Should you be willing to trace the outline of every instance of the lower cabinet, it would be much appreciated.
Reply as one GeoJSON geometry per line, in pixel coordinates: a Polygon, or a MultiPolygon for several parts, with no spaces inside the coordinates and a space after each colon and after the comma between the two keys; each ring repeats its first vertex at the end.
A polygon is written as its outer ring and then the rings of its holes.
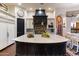
{"type": "Polygon", "coordinates": [[[8,45],[9,45],[15,42],[14,41],[13,39],[15,38],[15,34],[14,36],[15,32],[14,27],[15,29],[14,24],[7,24],[8,28],[8,32],[7,30],[8,34],[8,45]]]}
{"type": "Polygon", "coordinates": [[[15,37],[15,24],[13,23],[0,22],[0,50],[1,50],[14,43],[14,40],[13,40],[15,37]]]}
{"type": "Polygon", "coordinates": [[[7,25],[4,23],[0,23],[0,50],[1,50],[6,47],[8,43],[7,40],[7,25]]]}

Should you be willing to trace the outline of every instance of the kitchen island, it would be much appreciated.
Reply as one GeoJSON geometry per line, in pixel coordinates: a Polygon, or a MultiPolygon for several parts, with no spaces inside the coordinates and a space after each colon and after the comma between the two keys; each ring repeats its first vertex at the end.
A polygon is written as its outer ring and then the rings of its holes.
{"type": "Polygon", "coordinates": [[[16,56],[62,56],[66,54],[66,42],[69,40],[61,36],[53,34],[52,35],[51,33],[49,38],[45,38],[38,34],[34,35],[34,38],[29,38],[28,39],[27,34],[24,35],[19,37],[15,39],[16,43],[16,56]]]}

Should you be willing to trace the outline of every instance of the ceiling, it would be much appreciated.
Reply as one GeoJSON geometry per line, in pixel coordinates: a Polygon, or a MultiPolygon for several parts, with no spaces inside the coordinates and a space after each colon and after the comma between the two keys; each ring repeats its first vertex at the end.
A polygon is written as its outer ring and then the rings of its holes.
{"type": "MultiPolygon", "coordinates": [[[[77,16],[75,15],[79,14],[79,4],[77,3],[21,3],[21,5],[19,5],[27,10],[32,11],[36,10],[34,9],[42,8],[48,11],[50,7],[50,11],[53,11],[55,9],[60,9],[58,8],[65,9],[67,12],[67,16],[71,17],[72,16],[77,16]]],[[[14,6],[18,5],[18,3],[6,3],[6,5],[11,6],[11,5],[14,6]]]]}
{"type": "MultiPolygon", "coordinates": [[[[48,10],[46,9],[51,8],[51,10],[55,9],[56,8],[63,8],[68,9],[72,8],[77,7],[79,6],[79,4],[75,3],[77,4],[73,3],[22,3],[22,5],[20,5],[28,10],[30,8],[32,8],[34,10],[38,8],[42,8],[48,10]]],[[[18,3],[5,3],[8,5],[18,5],[18,3]]]]}

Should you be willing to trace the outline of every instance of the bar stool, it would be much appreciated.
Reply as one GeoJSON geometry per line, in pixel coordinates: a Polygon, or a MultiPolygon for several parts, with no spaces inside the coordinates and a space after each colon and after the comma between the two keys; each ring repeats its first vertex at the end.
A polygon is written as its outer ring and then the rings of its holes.
{"type": "Polygon", "coordinates": [[[78,53],[79,51],[79,45],[78,38],[74,36],[72,38],[72,47],[74,47],[75,45],[76,49],[75,53],[78,53]]]}
{"type": "Polygon", "coordinates": [[[69,34],[66,34],[65,37],[66,38],[70,39],[67,41],[67,42],[66,46],[69,47],[70,47],[71,42],[69,34]]]}

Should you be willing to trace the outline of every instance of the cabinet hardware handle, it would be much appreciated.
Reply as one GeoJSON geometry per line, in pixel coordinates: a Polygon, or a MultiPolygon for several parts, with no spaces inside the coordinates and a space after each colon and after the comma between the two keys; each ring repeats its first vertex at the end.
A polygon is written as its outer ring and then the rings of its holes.
{"type": "Polygon", "coordinates": [[[7,31],[7,39],[9,37],[9,33],[7,31]]]}

